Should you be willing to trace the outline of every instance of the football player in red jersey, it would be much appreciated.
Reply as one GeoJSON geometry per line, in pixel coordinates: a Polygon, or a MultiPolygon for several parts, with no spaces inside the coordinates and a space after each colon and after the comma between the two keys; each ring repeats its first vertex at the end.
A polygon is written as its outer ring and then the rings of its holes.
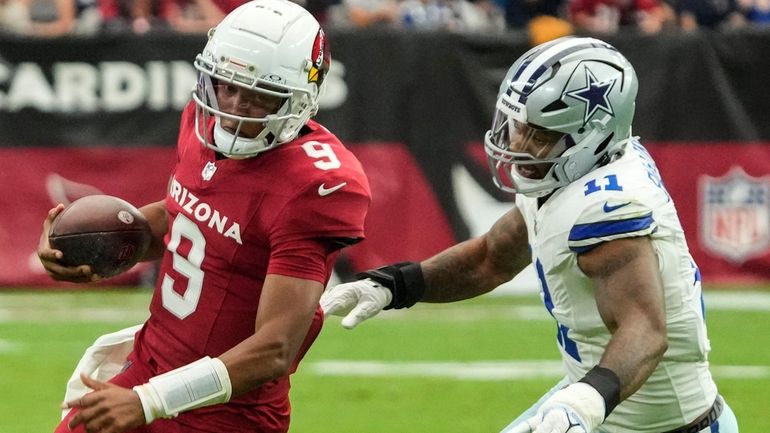
{"type": "MultiPolygon", "coordinates": [[[[162,258],[159,278],[150,307],[150,317],[136,335],[133,348],[122,371],[106,383],[81,375],[83,383],[94,391],[64,403],[71,410],[55,432],[179,432],[287,432],[289,424],[289,378],[321,329],[323,316],[318,304],[339,249],[363,239],[364,220],[370,203],[369,185],[358,160],[324,127],[310,119],[317,112],[319,92],[330,63],[329,48],[318,22],[303,8],[287,0],[254,0],[232,11],[209,35],[209,42],[193,62],[200,74],[192,99],[182,115],[176,164],[164,200],[141,207],[156,236],[145,260],[162,258]]],[[[62,253],[51,249],[46,235],[48,226],[63,206],[59,205],[48,214],[38,253],[51,277],[72,282],[99,280],[86,266],[64,268],[56,260],[62,253]]]]}

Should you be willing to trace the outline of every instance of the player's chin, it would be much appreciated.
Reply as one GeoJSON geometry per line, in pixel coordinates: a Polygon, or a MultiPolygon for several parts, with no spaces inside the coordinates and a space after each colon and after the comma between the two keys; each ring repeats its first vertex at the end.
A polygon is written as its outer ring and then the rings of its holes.
{"type": "Polygon", "coordinates": [[[263,129],[261,125],[244,125],[238,131],[237,125],[228,124],[223,122],[222,128],[229,133],[236,136],[236,130],[238,138],[242,138],[251,139],[256,138],[263,129]]]}

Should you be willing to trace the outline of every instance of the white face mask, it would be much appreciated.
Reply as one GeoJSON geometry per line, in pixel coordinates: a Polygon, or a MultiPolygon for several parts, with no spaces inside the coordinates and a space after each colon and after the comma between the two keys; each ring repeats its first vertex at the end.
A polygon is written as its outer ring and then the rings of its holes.
{"type": "Polygon", "coordinates": [[[558,156],[566,150],[565,133],[539,128],[514,119],[498,110],[493,123],[492,134],[493,143],[502,151],[520,155],[525,160],[546,160],[558,156]]]}
{"type": "MultiPolygon", "coordinates": [[[[252,106],[262,105],[261,101],[272,100],[275,106],[277,100],[278,108],[272,107],[277,113],[267,114],[266,110],[257,109],[259,116],[253,117],[246,115],[233,114],[223,111],[226,107],[220,107],[220,96],[217,91],[225,91],[226,87],[215,85],[213,80],[207,75],[201,74],[198,85],[192,96],[196,103],[196,132],[200,141],[208,147],[229,157],[242,158],[253,156],[270,149],[286,141],[287,137],[280,136],[275,131],[283,131],[286,124],[297,116],[285,114],[291,107],[291,93],[262,89],[247,89],[235,88],[228,97],[244,94],[244,106],[236,109],[245,110],[252,106]],[[245,137],[241,135],[242,130],[251,129],[256,122],[264,127],[255,137],[245,137]],[[213,135],[209,132],[212,118],[215,119],[213,135]],[[223,121],[229,125],[223,127],[223,121]]],[[[228,103],[229,110],[237,110],[228,103]]]]}
{"type": "Polygon", "coordinates": [[[235,159],[242,159],[254,155],[249,155],[249,149],[258,149],[266,147],[266,140],[260,137],[250,138],[237,136],[224,129],[220,124],[220,119],[218,118],[215,123],[213,134],[213,141],[216,150],[230,158],[235,159]]]}

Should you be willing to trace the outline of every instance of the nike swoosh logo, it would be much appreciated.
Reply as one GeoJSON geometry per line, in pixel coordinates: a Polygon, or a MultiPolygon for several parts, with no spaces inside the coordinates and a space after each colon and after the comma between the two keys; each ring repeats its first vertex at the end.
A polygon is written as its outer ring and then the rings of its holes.
{"type": "Polygon", "coordinates": [[[325,187],[325,184],[322,183],[318,188],[318,192],[319,196],[326,196],[342,188],[346,185],[347,185],[347,182],[343,182],[335,186],[328,188],[325,187]]]}
{"type": "Polygon", "coordinates": [[[628,202],[612,206],[607,202],[605,202],[603,208],[604,212],[607,213],[614,211],[618,209],[626,206],[630,204],[632,202],[628,202]]]}

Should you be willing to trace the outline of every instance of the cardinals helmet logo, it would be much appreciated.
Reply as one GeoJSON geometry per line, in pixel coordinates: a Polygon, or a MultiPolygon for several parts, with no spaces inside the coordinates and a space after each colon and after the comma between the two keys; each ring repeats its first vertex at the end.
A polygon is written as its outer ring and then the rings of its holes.
{"type": "Polygon", "coordinates": [[[331,60],[328,43],[327,39],[323,30],[320,28],[314,42],[311,54],[311,60],[312,64],[308,73],[308,83],[316,83],[319,87],[323,82],[325,76],[329,69],[331,60]]]}

